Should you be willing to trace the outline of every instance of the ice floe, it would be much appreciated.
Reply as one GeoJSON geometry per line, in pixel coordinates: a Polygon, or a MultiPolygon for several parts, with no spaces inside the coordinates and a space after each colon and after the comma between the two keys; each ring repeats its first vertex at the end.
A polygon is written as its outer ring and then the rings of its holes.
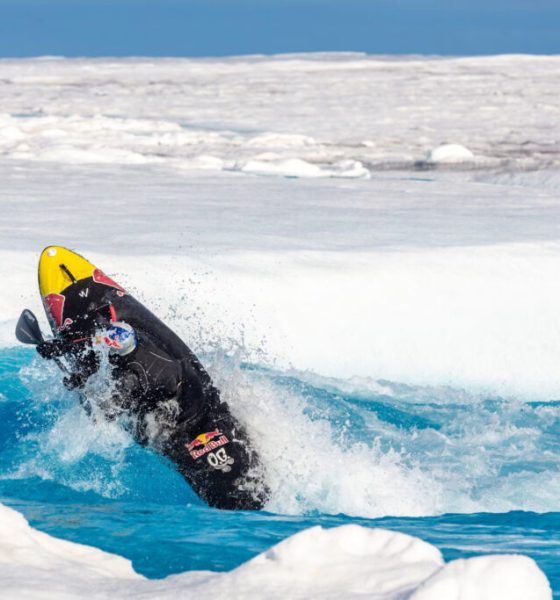
{"type": "Polygon", "coordinates": [[[431,150],[428,155],[427,160],[432,163],[458,163],[466,161],[472,161],[474,158],[474,154],[467,148],[459,144],[442,144],[431,150]]]}
{"type": "Polygon", "coordinates": [[[551,600],[552,594],[547,579],[531,558],[515,555],[495,555],[456,560],[446,564],[437,548],[417,538],[402,533],[353,525],[329,529],[314,527],[296,534],[229,572],[191,572],[170,576],[163,580],[149,580],[136,573],[128,560],[91,547],[58,539],[33,529],[19,513],[0,504],[0,564],[1,596],[13,600],[40,600],[57,597],[64,600],[145,598],[161,600],[207,596],[237,599],[265,598],[276,599],[375,598],[379,600],[551,600]]]}

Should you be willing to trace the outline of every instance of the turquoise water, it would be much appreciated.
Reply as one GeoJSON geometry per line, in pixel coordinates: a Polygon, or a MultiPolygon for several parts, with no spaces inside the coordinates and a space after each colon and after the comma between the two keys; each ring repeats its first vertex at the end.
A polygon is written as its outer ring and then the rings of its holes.
{"type": "Polygon", "coordinates": [[[62,538],[93,545],[129,558],[138,572],[156,578],[188,570],[229,570],[299,530],[316,524],[331,527],[349,522],[407,532],[439,546],[447,560],[495,552],[526,554],[534,558],[550,579],[556,598],[560,598],[560,472],[560,403],[488,398],[446,388],[411,387],[388,382],[340,381],[299,373],[282,373],[256,365],[238,365],[231,361],[214,361],[214,375],[240,415],[255,405],[251,425],[257,432],[267,420],[274,419],[274,437],[265,431],[260,442],[273,480],[273,497],[268,513],[214,511],[203,505],[168,463],[132,442],[117,425],[94,424],[81,410],[74,395],[64,390],[55,367],[41,363],[32,349],[20,348],[0,350],[0,501],[22,512],[33,526],[62,538]],[[245,398],[235,406],[235,396],[245,398]]]}

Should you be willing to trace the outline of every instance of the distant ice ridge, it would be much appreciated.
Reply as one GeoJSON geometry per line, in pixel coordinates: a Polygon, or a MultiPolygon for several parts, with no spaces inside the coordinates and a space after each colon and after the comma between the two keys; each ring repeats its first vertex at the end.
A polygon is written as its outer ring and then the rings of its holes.
{"type": "Polygon", "coordinates": [[[527,188],[535,190],[542,189],[547,189],[556,194],[560,193],[560,169],[546,168],[542,170],[517,172],[507,171],[489,174],[479,175],[477,178],[480,182],[489,183],[506,187],[516,187],[527,188]]]}
{"type": "Polygon", "coordinates": [[[401,533],[352,525],[329,529],[315,527],[296,534],[230,572],[189,572],[159,580],[149,580],[136,573],[128,560],[94,548],[58,539],[31,528],[23,516],[0,504],[0,564],[1,596],[13,600],[41,600],[61,597],[66,600],[143,598],[160,600],[208,596],[244,600],[267,598],[273,599],[354,598],[374,597],[380,600],[551,600],[552,594],[548,580],[532,559],[521,555],[495,555],[456,560],[446,564],[437,548],[417,538],[401,533]]]}
{"type": "Polygon", "coordinates": [[[0,92],[4,114],[0,114],[0,158],[70,164],[162,164],[177,170],[232,170],[249,174],[292,177],[367,178],[374,172],[397,168],[480,169],[497,168],[520,169],[555,168],[560,164],[558,89],[555,76],[560,64],[560,57],[508,56],[451,59],[415,57],[405,61],[395,57],[325,54],[211,59],[72,59],[0,60],[0,92]]]}

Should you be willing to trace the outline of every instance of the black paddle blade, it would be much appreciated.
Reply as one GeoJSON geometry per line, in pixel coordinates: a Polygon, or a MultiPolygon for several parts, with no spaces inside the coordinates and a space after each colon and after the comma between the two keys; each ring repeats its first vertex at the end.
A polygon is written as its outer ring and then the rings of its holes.
{"type": "Polygon", "coordinates": [[[36,345],[43,341],[44,339],[36,317],[29,309],[25,309],[21,314],[16,326],[15,335],[18,340],[23,343],[36,345]]]}

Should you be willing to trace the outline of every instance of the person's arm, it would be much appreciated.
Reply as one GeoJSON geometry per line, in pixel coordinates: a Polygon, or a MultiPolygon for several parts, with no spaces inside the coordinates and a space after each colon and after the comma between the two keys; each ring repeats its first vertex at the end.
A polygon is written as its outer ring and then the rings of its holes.
{"type": "Polygon", "coordinates": [[[64,357],[69,358],[72,366],[72,372],[63,378],[63,383],[66,388],[70,390],[83,388],[88,378],[99,369],[99,359],[89,344],[85,343],[78,344],[72,341],[59,338],[55,338],[38,343],[36,347],[37,351],[41,357],[49,360],[64,357]]]}
{"type": "MultiPolygon", "coordinates": [[[[58,338],[47,340],[45,340],[36,345],[36,349],[39,355],[43,358],[48,360],[55,359],[68,355],[73,351],[73,343],[70,341],[58,338]]],[[[77,388],[82,388],[87,380],[87,376],[85,376],[80,373],[71,373],[63,378],[63,383],[66,388],[70,390],[77,388]]]]}
{"type": "Polygon", "coordinates": [[[36,345],[36,349],[40,356],[45,359],[59,358],[71,352],[73,347],[72,342],[64,339],[55,338],[50,340],[45,340],[36,345]]]}
{"type": "Polygon", "coordinates": [[[97,404],[102,411],[106,419],[110,421],[129,411],[139,393],[139,382],[137,374],[133,371],[129,370],[119,370],[112,374],[115,380],[113,390],[109,398],[97,402],[97,404]]]}

